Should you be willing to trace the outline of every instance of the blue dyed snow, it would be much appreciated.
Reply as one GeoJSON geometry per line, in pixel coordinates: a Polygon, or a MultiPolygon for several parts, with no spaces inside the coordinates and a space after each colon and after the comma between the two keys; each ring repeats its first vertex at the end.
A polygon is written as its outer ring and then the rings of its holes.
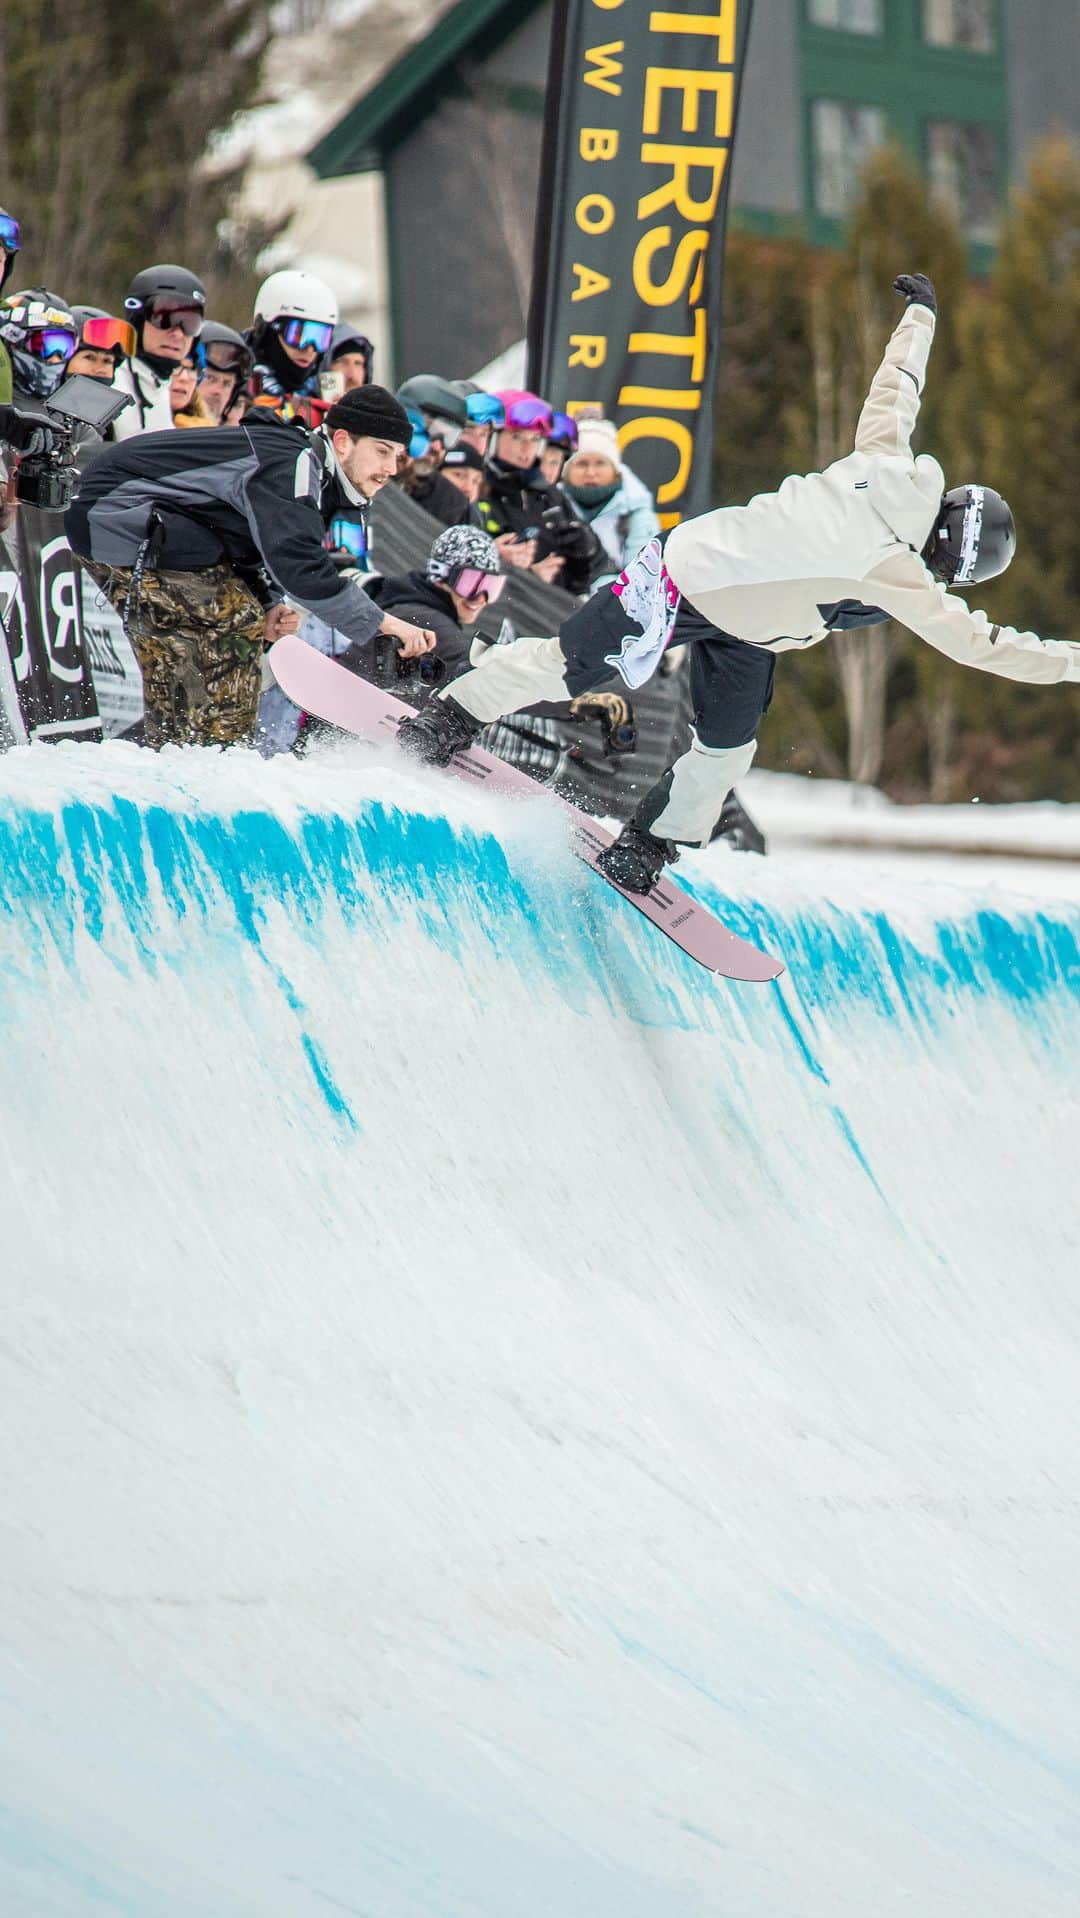
{"type": "MultiPolygon", "coordinates": [[[[751,901],[729,901],[700,881],[694,889],[742,935],[784,954],[789,976],[776,988],[717,985],[618,902],[601,896],[568,857],[565,870],[515,864],[495,837],[369,802],[355,815],[307,813],[293,827],[269,812],[186,813],[117,798],[110,804],[69,801],[56,813],[11,807],[0,813],[0,926],[7,926],[0,978],[31,990],[51,954],[77,976],[80,939],[87,936],[119,972],[191,964],[184,951],[199,939],[239,940],[268,968],[299,1020],[306,1010],[273,956],[272,922],[281,912],[304,942],[316,946],[330,917],[389,950],[399,918],[419,925],[430,944],[463,964],[477,941],[529,980],[542,978],[579,1014],[602,1006],[643,1026],[724,1032],[735,1022],[793,1047],[806,1073],[827,1088],[830,1079],[818,1039],[859,1012],[902,1024],[928,1042],[963,1002],[994,994],[1027,1018],[1055,995],[1080,996],[1080,913],[1063,905],[1060,915],[1026,910],[1013,917],[983,909],[960,921],[940,920],[918,944],[879,912],[855,913],[827,906],[782,914],[751,901]]],[[[356,1123],[319,1044],[305,1031],[300,1042],[313,1080],[336,1119],[356,1123]]],[[[873,1176],[841,1113],[836,1120],[868,1176],[873,1176]]]]}

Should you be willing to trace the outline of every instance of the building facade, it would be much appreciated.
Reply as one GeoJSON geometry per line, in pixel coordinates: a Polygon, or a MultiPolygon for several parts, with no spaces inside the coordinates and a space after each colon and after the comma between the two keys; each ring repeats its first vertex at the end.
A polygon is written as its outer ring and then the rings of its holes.
{"type": "MultiPolygon", "coordinates": [[[[762,233],[804,232],[818,245],[838,245],[864,160],[878,143],[893,137],[913,155],[935,192],[956,211],[969,239],[974,267],[985,265],[1000,205],[1037,137],[1062,129],[1080,140],[1080,7],[1077,0],[758,0],[753,12],[731,184],[731,220],[762,233]]],[[[384,182],[393,363],[399,376],[436,367],[461,372],[485,363],[522,336],[527,313],[552,0],[456,0],[321,140],[309,157],[321,178],[377,171],[384,182]]]]}

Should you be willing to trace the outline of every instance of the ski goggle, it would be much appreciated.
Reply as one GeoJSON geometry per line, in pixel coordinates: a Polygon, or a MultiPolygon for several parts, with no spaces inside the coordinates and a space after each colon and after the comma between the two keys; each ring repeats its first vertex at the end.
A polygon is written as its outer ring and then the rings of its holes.
{"type": "Polygon", "coordinates": [[[456,446],[464,429],[461,423],[448,420],[440,416],[430,416],[425,423],[425,429],[430,439],[439,439],[447,450],[456,446]]]}
{"type": "Polygon", "coordinates": [[[553,419],[552,411],[545,401],[537,398],[523,398],[513,402],[506,410],[506,428],[521,430],[537,429],[545,437],[552,431],[553,419]]]}
{"type": "Polygon", "coordinates": [[[202,369],[223,373],[247,375],[254,365],[253,355],[247,347],[226,342],[200,343],[197,352],[198,363],[202,369]]]}
{"type": "Polygon", "coordinates": [[[475,568],[464,567],[448,582],[461,597],[468,601],[481,596],[490,604],[499,598],[507,583],[507,576],[503,574],[491,574],[475,568]]]}
{"type": "Polygon", "coordinates": [[[117,349],[126,357],[132,357],[136,350],[136,330],[126,321],[109,317],[90,317],[82,322],[79,347],[101,351],[117,349]]]}
{"type": "Polygon", "coordinates": [[[154,302],[145,311],[144,318],[161,331],[170,331],[180,328],[188,338],[195,338],[201,330],[204,317],[202,309],[193,305],[178,305],[154,302]]]}
{"type": "Polygon", "coordinates": [[[74,333],[69,330],[51,327],[31,329],[26,335],[25,350],[32,356],[40,360],[60,359],[66,362],[73,356],[79,344],[74,333]]]}
{"type": "Polygon", "coordinates": [[[556,411],[553,415],[552,431],[549,435],[549,442],[560,448],[565,448],[572,452],[578,447],[578,431],[576,422],[573,417],[563,412],[556,411]]]}
{"type": "Polygon", "coordinates": [[[294,317],[278,317],[272,323],[283,343],[294,349],[313,347],[317,355],[322,355],[331,343],[334,329],[332,324],[294,317]]]}
{"type": "Polygon", "coordinates": [[[409,459],[416,460],[422,458],[430,449],[431,441],[423,415],[414,407],[406,405],[405,409],[412,433],[407,451],[409,459]]]}
{"type": "Polygon", "coordinates": [[[503,404],[495,395],[481,392],[467,395],[466,403],[469,422],[478,425],[488,425],[499,428],[504,425],[506,416],[503,404]]]}
{"type": "Polygon", "coordinates": [[[0,216],[0,245],[9,252],[17,252],[21,245],[21,230],[19,222],[14,217],[5,214],[0,216]]]}

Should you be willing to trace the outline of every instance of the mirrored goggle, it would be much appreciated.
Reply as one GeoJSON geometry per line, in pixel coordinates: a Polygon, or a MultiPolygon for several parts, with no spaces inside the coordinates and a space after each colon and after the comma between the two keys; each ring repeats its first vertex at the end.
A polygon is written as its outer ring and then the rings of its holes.
{"type": "Polygon", "coordinates": [[[453,421],[437,416],[429,416],[425,427],[431,439],[439,439],[447,450],[456,446],[464,429],[461,423],[453,421]]]}
{"type": "Polygon", "coordinates": [[[10,252],[19,250],[21,243],[21,231],[19,222],[11,216],[5,214],[0,216],[0,245],[10,252]]]}
{"type": "Polygon", "coordinates": [[[332,324],[294,317],[290,318],[279,317],[273,323],[284,344],[295,349],[311,347],[320,355],[329,347],[333,334],[332,324]]]}
{"type": "Polygon", "coordinates": [[[75,334],[67,330],[56,328],[39,328],[29,331],[26,337],[26,349],[32,356],[41,360],[56,359],[69,360],[78,348],[75,334]]]}
{"type": "Polygon", "coordinates": [[[498,599],[507,583],[507,576],[503,574],[490,574],[476,568],[462,568],[451,581],[454,589],[462,598],[469,600],[479,597],[485,598],[489,604],[498,599]]]}
{"type": "Polygon", "coordinates": [[[202,369],[225,373],[246,375],[254,365],[253,355],[245,347],[224,342],[211,343],[204,345],[200,344],[197,357],[202,369]]]}
{"type": "Polygon", "coordinates": [[[191,305],[179,306],[153,304],[147,311],[146,317],[158,330],[169,331],[181,328],[186,337],[195,338],[202,327],[204,316],[201,308],[191,305]]]}
{"type": "Polygon", "coordinates": [[[412,431],[412,435],[408,448],[408,457],[414,460],[421,458],[430,450],[431,441],[423,415],[417,409],[407,405],[405,409],[412,431]]]}
{"type": "Polygon", "coordinates": [[[557,410],[553,415],[553,424],[549,439],[560,447],[567,447],[572,451],[576,449],[578,442],[578,431],[576,423],[572,416],[557,410]]]}
{"type": "Polygon", "coordinates": [[[523,430],[536,429],[546,437],[552,429],[552,411],[544,401],[537,399],[522,399],[512,403],[506,411],[506,426],[512,429],[523,430]]]}
{"type": "Polygon", "coordinates": [[[488,425],[501,428],[505,422],[505,409],[502,402],[494,394],[476,393],[467,396],[466,404],[469,421],[473,424],[488,425]]]}
{"type": "Polygon", "coordinates": [[[136,331],[128,322],[110,317],[89,317],[82,323],[80,347],[101,351],[117,349],[126,357],[133,356],[136,350],[136,331]]]}

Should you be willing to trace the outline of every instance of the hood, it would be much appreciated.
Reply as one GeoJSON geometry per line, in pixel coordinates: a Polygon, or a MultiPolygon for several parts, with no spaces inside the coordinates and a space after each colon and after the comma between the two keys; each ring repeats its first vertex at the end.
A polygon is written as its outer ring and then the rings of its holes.
{"type": "Polygon", "coordinates": [[[875,510],[901,542],[921,552],[932,530],[945,488],[944,472],[938,461],[929,455],[920,455],[913,462],[905,457],[879,458],[874,461],[867,490],[868,497],[875,510]]]}

